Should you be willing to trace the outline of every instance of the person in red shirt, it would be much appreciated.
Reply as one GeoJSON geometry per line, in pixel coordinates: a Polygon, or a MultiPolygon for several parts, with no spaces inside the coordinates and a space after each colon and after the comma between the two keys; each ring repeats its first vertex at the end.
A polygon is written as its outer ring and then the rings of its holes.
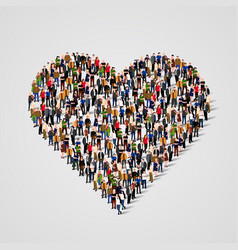
{"type": "Polygon", "coordinates": [[[97,56],[95,60],[96,72],[98,72],[100,63],[100,61],[98,57],[97,56]]]}
{"type": "Polygon", "coordinates": [[[109,63],[107,63],[106,68],[106,75],[108,80],[110,76],[110,71],[111,67],[110,67],[109,63]]]}
{"type": "Polygon", "coordinates": [[[148,138],[146,134],[143,139],[144,147],[144,152],[146,152],[148,144],[148,138]]]}
{"type": "Polygon", "coordinates": [[[50,78],[47,82],[47,87],[50,88],[52,83],[51,79],[50,78]]]}
{"type": "Polygon", "coordinates": [[[156,85],[155,91],[156,89],[157,101],[159,100],[160,90],[160,86],[158,82],[156,85]]]}
{"type": "Polygon", "coordinates": [[[90,157],[92,154],[92,146],[91,142],[89,142],[88,146],[88,150],[90,157]]]}
{"type": "Polygon", "coordinates": [[[84,79],[82,81],[83,89],[85,90],[86,83],[84,79]]]}
{"type": "Polygon", "coordinates": [[[43,88],[41,91],[41,92],[40,96],[42,100],[42,104],[45,100],[45,98],[46,94],[43,88]]]}
{"type": "Polygon", "coordinates": [[[199,88],[198,84],[195,84],[195,98],[199,97],[198,96],[199,88]]]}
{"type": "Polygon", "coordinates": [[[157,94],[153,93],[152,98],[152,99],[155,103],[156,99],[156,95],[157,94]]]}
{"type": "Polygon", "coordinates": [[[107,176],[109,176],[109,175],[112,171],[109,165],[107,172],[107,176]]]}
{"type": "Polygon", "coordinates": [[[115,124],[116,132],[119,130],[120,126],[120,123],[117,119],[115,124]]]}
{"type": "Polygon", "coordinates": [[[158,105],[156,112],[158,116],[158,120],[160,120],[161,114],[161,112],[162,110],[160,105],[158,105]]]}
{"type": "Polygon", "coordinates": [[[42,118],[43,118],[45,114],[45,110],[46,106],[44,102],[42,102],[41,106],[42,118]]]}

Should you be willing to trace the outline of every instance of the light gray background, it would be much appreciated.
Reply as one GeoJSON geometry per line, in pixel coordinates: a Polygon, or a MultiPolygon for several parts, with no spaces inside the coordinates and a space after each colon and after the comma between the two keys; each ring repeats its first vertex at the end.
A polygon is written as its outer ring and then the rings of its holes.
{"type": "MultiPolygon", "coordinates": [[[[76,247],[100,249],[111,246],[118,248],[121,241],[124,246],[140,248],[155,247],[169,248],[175,243],[180,244],[175,246],[191,249],[216,246],[216,249],[237,247],[237,169],[235,157],[238,151],[234,131],[238,129],[231,126],[235,121],[234,105],[237,101],[237,10],[235,6],[227,7],[219,0],[220,7],[212,6],[210,1],[205,7],[183,1],[169,5],[148,1],[121,1],[115,4],[111,1],[86,2],[64,6],[57,4],[49,6],[36,7],[28,6],[29,1],[25,1],[26,7],[0,7],[1,58],[0,62],[1,86],[0,140],[1,144],[0,201],[0,239],[3,249],[16,246],[6,243],[33,243],[23,248],[36,249],[35,243],[49,243],[54,245],[40,245],[39,248],[64,246],[72,243],[76,247]],[[177,159],[165,175],[155,182],[151,188],[139,198],[123,216],[117,216],[92,188],[67,165],[65,160],[61,160],[60,155],[47,146],[33,129],[27,108],[27,98],[33,78],[45,63],[66,52],[76,51],[95,54],[120,70],[129,65],[134,59],[149,53],[161,51],[168,55],[175,54],[197,66],[200,73],[212,91],[211,118],[194,144],[177,159]]],[[[5,3],[14,5],[14,0],[5,3]]]]}

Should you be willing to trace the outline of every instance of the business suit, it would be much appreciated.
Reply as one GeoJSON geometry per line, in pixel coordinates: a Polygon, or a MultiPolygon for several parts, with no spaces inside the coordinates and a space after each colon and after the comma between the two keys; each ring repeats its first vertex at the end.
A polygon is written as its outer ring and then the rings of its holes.
{"type": "Polygon", "coordinates": [[[99,164],[99,170],[101,165],[103,167],[104,153],[103,152],[99,152],[98,154],[99,164]]]}

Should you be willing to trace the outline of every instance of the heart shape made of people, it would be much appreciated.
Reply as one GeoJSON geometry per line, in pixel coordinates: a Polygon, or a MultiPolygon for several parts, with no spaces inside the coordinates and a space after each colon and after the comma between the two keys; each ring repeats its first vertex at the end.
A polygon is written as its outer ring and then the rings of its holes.
{"type": "Polygon", "coordinates": [[[38,127],[38,132],[48,143],[53,149],[61,152],[61,156],[87,183],[91,183],[93,190],[99,191],[101,196],[120,214],[131,202],[147,188],[149,182],[153,183],[154,178],[158,178],[163,169],[168,167],[173,158],[179,156],[180,152],[186,148],[186,143],[192,143],[194,137],[199,135],[199,129],[203,128],[203,122],[208,119],[208,114],[210,110],[210,90],[201,77],[196,67],[177,56],[168,57],[163,53],[154,53],[150,56],[140,57],[119,73],[108,63],[93,54],[91,55],[76,52],[70,55],[67,51],[66,55],[58,56],[44,66],[33,81],[28,99],[28,108],[34,127],[38,127]]]}

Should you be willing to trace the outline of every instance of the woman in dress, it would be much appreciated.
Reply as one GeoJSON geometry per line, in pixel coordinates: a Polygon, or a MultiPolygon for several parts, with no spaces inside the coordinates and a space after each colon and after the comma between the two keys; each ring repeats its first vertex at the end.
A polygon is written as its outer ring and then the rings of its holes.
{"type": "Polygon", "coordinates": [[[158,167],[158,160],[156,157],[155,160],[153,164],[153,171],[155,175],[156,178],[158,174],[157,175],[158,167]]]}
{"type": "Polygon", "coordinates": [[[61,154],[61,158],[64,158],[65,151],[65,147],[63,141],[61,141],[60,146],[61,154]]]}
{"type": "Polygon", "coordinates": [[[167,167],[168,161],[168,154],[166,148],[163,154],[165,164],[164,167],[167,167]]]}
{"type": "Polygon", "coordinates": [[[182,135],[181,133],[178,141],[179,152],[180,151],[181,152],[182,151],[182,147],[184,140],[182,136],[182,135]]]}

